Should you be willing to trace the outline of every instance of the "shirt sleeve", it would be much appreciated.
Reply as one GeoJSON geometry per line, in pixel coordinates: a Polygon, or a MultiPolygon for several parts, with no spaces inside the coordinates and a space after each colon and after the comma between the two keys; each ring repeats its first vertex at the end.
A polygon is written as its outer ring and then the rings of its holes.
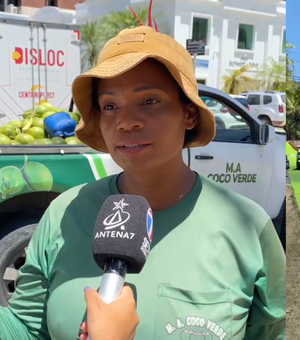
{"type": "Polygon", "coordinates": [[[260,236],[261,250],[263,258],[263,265],[260,271],[257,275],[254,291],[254,295],[246,329],[245,340],[281,340],[286,339],[286,330],[285,326],[286,318],[286,264],[284,251],[271,220],[269,220],[260,236]]]}
{"type": "Polygon", "coordinates": [[[46,307],[48,287],[48,265],[47,260],[49,257],[47,253],[47,247],[49,236],[49,214],[47,210],[39,224],[28,246],[26,262],[20,270],[19,275],[16,281],[16,289],[11,300],[9,307],[0,308],[0,340],[51,340],[47,328],[46,315],[46,307]]]}

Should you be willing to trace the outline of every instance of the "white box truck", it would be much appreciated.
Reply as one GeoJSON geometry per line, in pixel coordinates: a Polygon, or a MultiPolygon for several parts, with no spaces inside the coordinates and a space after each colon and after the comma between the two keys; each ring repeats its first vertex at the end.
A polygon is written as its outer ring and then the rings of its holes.
{"type": "Polygon", "coordinates": [[[71,100],[71,86],[74,79],[81,72],[80,49],[80,27],[74,24],[52,23],[45,21],[35,21],[31,17],[16,14],[0,13],[0,127],[11,120],[20,119],[24,112],[47,100],[59,108],[68,108],[71,100]]]}

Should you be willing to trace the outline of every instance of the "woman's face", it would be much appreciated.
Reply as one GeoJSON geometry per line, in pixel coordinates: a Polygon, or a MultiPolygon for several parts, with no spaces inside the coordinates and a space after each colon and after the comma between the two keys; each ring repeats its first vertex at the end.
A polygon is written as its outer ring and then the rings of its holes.
{"type": "Polygon", "coordinates": [[[98,100],[100,108],[100,127],[110,154],[117,164],[125,171],[135,172],[155,170],[162,166],[181,160],[182,149],[186,129],[192,129],[196,122],[196,107],[192,104],[188,105],[181,103],[178,85],[163,65],[152,59],[147,59],[133,69],[122,75],[112,79],[105,79],[100,81],[98,91],[98,100]]]}

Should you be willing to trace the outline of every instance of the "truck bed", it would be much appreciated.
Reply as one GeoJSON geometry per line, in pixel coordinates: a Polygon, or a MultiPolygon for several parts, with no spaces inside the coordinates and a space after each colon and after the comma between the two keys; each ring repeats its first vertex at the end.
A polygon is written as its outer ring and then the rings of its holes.
{"type": "Polygon", "coordinates": [[[55,145],[35,146],[31,145],[13,146],[0,146],[0,154],[3,155],[32,155],[55,154],[69,154],[94,153],[101,153],[87,146],[83,145],[55,145]]]}

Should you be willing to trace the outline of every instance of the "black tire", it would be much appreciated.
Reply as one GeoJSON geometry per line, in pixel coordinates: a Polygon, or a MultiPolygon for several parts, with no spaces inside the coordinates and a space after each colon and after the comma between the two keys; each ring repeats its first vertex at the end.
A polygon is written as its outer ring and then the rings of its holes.
{"type": "Polygon", "coordinates": [[[26,258],[24,249],[27,247],[35,231],[38,224],[37,223],[24,226],[18,229],[13,231],[0,240],[0,306],[4,306],[4,307],[9,305],[9,301],[14,291],[14,280],[4,280],[4,275],[8,266],[14,270],[19,270],[24,263],[26,258]]]}

